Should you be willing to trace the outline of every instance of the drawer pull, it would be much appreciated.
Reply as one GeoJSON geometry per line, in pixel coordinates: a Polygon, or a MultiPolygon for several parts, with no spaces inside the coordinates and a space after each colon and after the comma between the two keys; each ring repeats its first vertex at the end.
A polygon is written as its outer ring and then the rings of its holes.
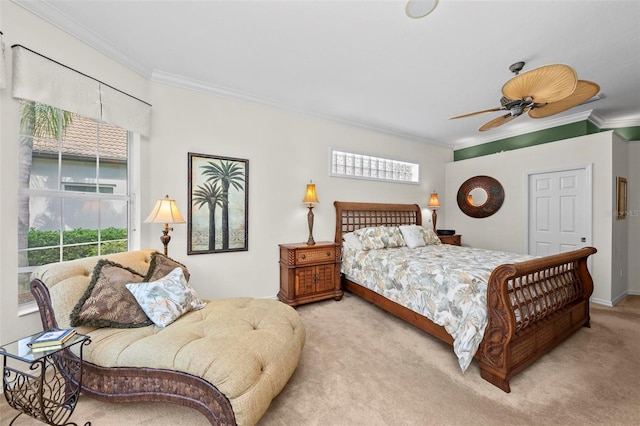
{"type": "Polygon", "coordinates": [[[327,257],[330,257],[331,256],[331,252],[329,251],[326,252],[327,257]]]}
{"type": "Polygon", "coordinates": [[[302,260],[306,259],[306,255],[304,254],[302,254],[301,257],[302,260]]]}

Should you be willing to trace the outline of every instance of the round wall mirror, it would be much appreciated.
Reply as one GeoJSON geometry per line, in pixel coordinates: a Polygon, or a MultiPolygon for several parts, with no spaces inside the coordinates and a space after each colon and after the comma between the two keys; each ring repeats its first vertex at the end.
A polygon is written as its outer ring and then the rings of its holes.
{"type": "Polygon", "coordinates": [[[478,218],[482,218],[490,216],[497,212],[503,204],[504,198],[504,190],[501,184],[494,178],[487,176],[475,176],[464,182],[460,187],[457,196],[457,202],[460,209],[466,214],[471,217],[478,218]]]}

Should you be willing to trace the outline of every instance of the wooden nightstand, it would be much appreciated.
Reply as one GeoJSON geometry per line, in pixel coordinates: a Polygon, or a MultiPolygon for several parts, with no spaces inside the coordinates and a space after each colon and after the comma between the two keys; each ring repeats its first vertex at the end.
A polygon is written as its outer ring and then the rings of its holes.
{"type": "Polygon", "coordinates": [[[314,245],[309,245],[305,243],[289,244],[280,244],[280,289],[278,293],[279,300],[291,306],[332,298],[339,301],[343,295],[340,280],[340,268],[341,254],[339,245],[332,242],[319,242],[314,245]]]}
{"type": "Polygon", "coordinates": [[[460,234],[457,234],[453,235],[438,235],[439,238],[443,244],[447,244],[461,246],[461,236],[460,234]]]}

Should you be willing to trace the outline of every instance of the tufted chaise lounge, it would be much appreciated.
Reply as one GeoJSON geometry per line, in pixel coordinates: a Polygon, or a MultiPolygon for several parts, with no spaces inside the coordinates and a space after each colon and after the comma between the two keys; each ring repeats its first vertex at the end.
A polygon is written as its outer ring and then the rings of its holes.
{"type": "MultiPolygon", "coordinates": [[[[154,325],[137,328],[117,328],[75,327],[79,332],[91,336],[91,343],[84,348],[83,394],[100,400],[117,402],[134,401],[167,401],[195,408],[206,416],[212,424],[255,425],[268,408],[272,400],[283,388],[297,367],[305,339],[305,330],[296,311],[283,303],[269,299],[231,298],[209,301],[203,309],[189,312],[164,329],[154,325]]],[[[39,306],[44,329],[70,326],[69,315],[87,287],[98,256],[42,266],[33,274],[32,291],[39,306]]],[[[144,275],[148,269],[153,249],[110,255],[102,257],[132,269],[144,275]]]]}

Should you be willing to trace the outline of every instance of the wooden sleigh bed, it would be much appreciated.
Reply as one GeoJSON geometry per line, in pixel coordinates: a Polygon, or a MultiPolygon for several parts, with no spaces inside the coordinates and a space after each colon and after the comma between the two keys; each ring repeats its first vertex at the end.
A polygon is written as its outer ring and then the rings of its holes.
{"type": "MultiPolygon", "coordinates": [[[[481,377],[506,392],[510,392],[509,380],[583,326],[589,327],[589,299],[593,291],[593,282],[587,267],[587,258],[597,251],[592,247],[586,247],[578,250],[496,267],[491,273],[487,287],[488,320],[483,339],[475,355],[480,367],[481,377]],[[541,303],[540,287],[564,294],[549,304],[548,299],[541,303]],[[526,307],[537,306],[533,310],[526,307]]],[[[419,205],[345,202],[335,201],[336,223],[335,242],[342,244],[344,234],[366,227],[412,225],[422,225],[422,213],[419,205]]],[[[342,276],[342,288],[349,291],[449,344],[453,344],[453,339],[447,331],[424,316],[401,305],[362,285],[342,276]]]]}

